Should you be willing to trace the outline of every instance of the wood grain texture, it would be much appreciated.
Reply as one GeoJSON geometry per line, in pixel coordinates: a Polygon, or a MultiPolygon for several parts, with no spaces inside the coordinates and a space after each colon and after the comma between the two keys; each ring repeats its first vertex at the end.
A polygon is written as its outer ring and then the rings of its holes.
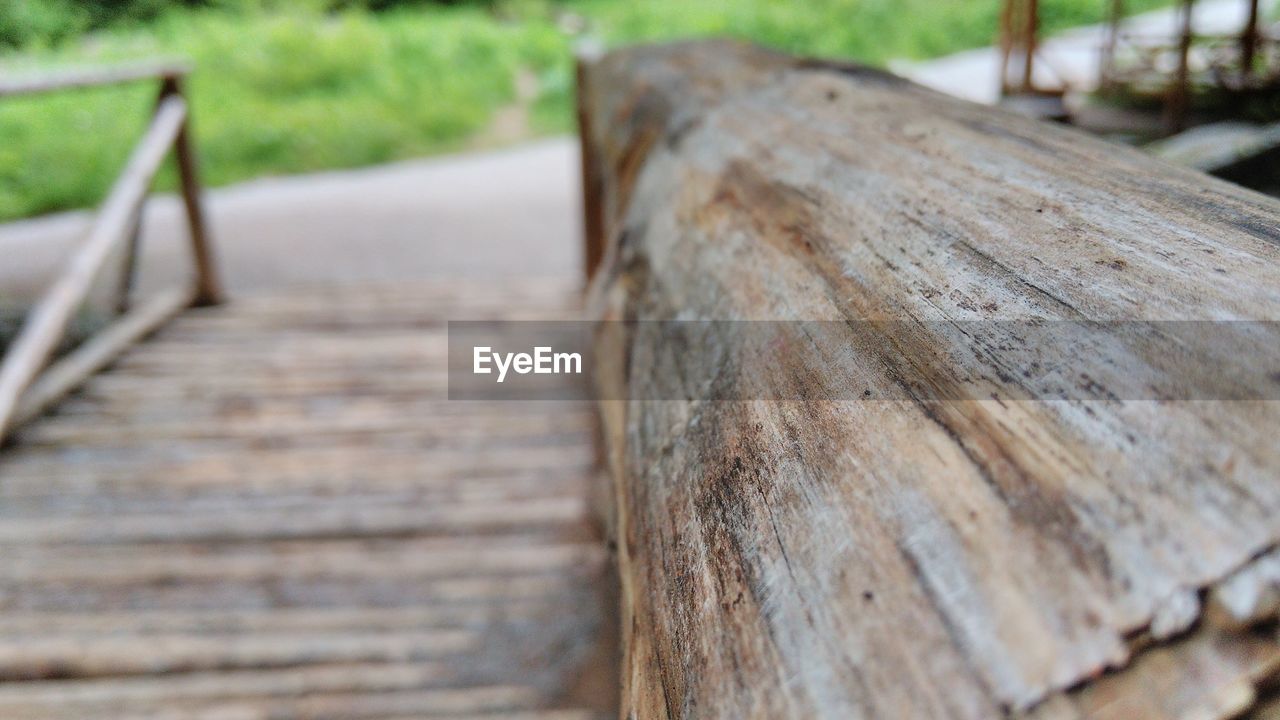
{"type": "MultiPolygon", "coordinates": [[[[296,290],[187,311],[125,353],[50,413],[20,427],[0,463],[0,718],[304,718],[321,719],[462,717],[598,720],[610,709],[611,696],[578,689],[597,675],[612,679],[608,638],[614,620],[602,602],[605,553],[588,514],[587,487],[594,473],[589,407],[565,403],[451,403],[445,399],[446,318],[501,318],[501,306],[546,318],[578,317],[578,282],[528,281],[494,291],[463,281],[401,287],[296,290]]],[[[72,361],[74,377],[103,358],[91,351],[92,362],[72,361]]],[[[190,291],[166,307],[186,307],[190,291]]]]}
{"type": "MultiPolygon", "coordinates": [[[[1280,320],[1280,206],[1274,200],[1079,134],[941,96],[875,70],[785,56],[734,43],[708,42],[623,50],[592,64],[582,90],[595,154],[602,166],[607,258],[592,287],[595,313],[606,319],[849,320],[850,333],[831,341],[846,373],[774,356],[764,383],[804,391],[810,402],[671,402],[670,384],[734,382],[733,369],[684,355],[682,376],[652,371],[669,357],[618,332],[602,336],[595,367],[604,396],[633,399],[600,403],[616,500],[614,526],[622,575],[626,717],[984,718],[1024,714],[1048,717],[1229,717],[1249,708],[1276,673],[1275,604],[1259,593],[1233,624],[1205,621],[1202,600],[1280,542],[1280,406],[1273,402],[957,399],[959,378],[921,373],[915,363],[957,349],[927,325],[980,320],[1280,320]],[[1127,698],[1134,712],[1108,716],[1106,696],[1127,698]],[[848,395],[849,382],[865,388],[869,401],[824,401],[848,395]]],[[[1124,339],[1147,364],[1159,363],[1159,338],[1136,330],[1124,339]]]]}

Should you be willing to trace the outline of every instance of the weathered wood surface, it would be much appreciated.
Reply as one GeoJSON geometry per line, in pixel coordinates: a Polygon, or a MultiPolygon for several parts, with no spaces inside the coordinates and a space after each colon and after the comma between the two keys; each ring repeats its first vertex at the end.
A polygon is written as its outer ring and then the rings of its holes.
{"type": "Polygon", "coordinates": [[[814,402],[668,402],[670,384],[732,379],[732,370],[683,353],[680,378],[647,371],[667,358],[646,356],[621,333],[603,334],[596,367],[605,398],[601,408],[616,499],[614,526],[623,581],[624,712],[627,717],[1050,718],[1227,718],[1271,704],[1280,661],[1275,619],[1277,580],[1254,566],[1280,539],[1280,405],[1274,402],[945,400],[952,377],[919,377],[911,362],[948,350],[923,322],[912,336],[891,335],[909,320],[1058,319],[1136,320],[1280,319],[1280,206],[1273,200],[1075,133],[944,97],[873,70],[784,56],[714,41],[613,52],[587,70],[583,93],[600,173],[608,249],[592,291],[596,314],[608,319],[684,318],[857,321],[837,344],[857,375],[792,366],[779,354],[771,382],[804,391],[814,402]],[[851,376],[877,401],[821,401],[846,396],[851,376]]]}
{"type": "Polygon", "coordinates": [[[594,471],[589,409],[579,405],[451,403],[446,398],[445,360],[446,318],[500,318],[504,306],[524,316],[576,317],[579,291],[568,283],[516,282],[499,289],[461,281],[417,286],[295,292],[189,311],[128,352],[48,415],[22,427],[0,458],[0,718],[217,718],[223,720],[482,717],[539,720],[599,720],[611,697],[587,686],[614,681],[606,639],[615,620],[601,605],[604,551],[589,513],[586,489],[594,471]]]}

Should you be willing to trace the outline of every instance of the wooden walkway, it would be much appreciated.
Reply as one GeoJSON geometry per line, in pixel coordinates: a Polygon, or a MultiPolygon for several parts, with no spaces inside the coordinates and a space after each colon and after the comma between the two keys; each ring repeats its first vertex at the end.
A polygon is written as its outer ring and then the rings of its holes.
{"type": "Polygon", "coordinates": [[[445,401],[445,320],[507,316],[571,318],[577,297],[564,283],[525,282],[503,288],[453,283],[417,287],[319,291],[246,299],[183,314],[46,417],[22,429],[0,463],[0,718],[204,718],[211,720],[480,717],[563,719],[602,717],[613,700],[598,688],[616,684],[607,636],[612,620],[602,601],[604,557],[585,499],[592,469],[588,407],[567,403],[467,403],[445,401]]]}

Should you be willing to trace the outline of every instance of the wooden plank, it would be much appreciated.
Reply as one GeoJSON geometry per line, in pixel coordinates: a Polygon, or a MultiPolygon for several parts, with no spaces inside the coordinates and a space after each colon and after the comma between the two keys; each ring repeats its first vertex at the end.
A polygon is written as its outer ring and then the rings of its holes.
{"type": "Polygon", "coordinates": [[[380,463],[376,455],[368,454],[364,473],[336,470],[306,473],[287,466],[261,479],[253,478],[237,484],[230,472],[181,475],[175,482],[166,483],[163,473],[138,477],[120,473],[79,473],[56,482],[27,477],[0,492],[6,503],[5,515],[44,513],[110,513],[127,506],[143,512],[181,503],[195,509],[253,500],[260,503],[287,502],[292,498],[340,495],[352,497],[410,496],[424,502],[430,500],[485,498],[517,498],[537,495],[541,486],[549,497],[557,497],[587,483],[590,454],[584,445],[578,467],[461,472],[453,475],[425,471],[432,465],[420,462],[416,469],[380,463]]]}
{"type": "Polygon", "coordinates": [[[78,710],[83,716],[102,716],[119,712],[122,705],[135,707],[144,703],[174,703],[215,700],[302,696],[315,693],[353,693],[416,689],[445,684],[457,677],[443,662],[346,663],[334,662],[299,667],[212,672],[186,672],[165,677],[139,677],[81,680],[52,683],[8,684],[0,687],[0,709],[45,707],[51,712],[78,710]]]}
{"type": "Polygon", "coordinates": [[[84,636],[124,634],[140,637],[159,632],[198,633],[251,633],[270,630],[301,632],[316,630],[335,630],[474,627],[490,623],[521,623],[541,621],[555,612],[555,605],[535,599],[510,598],[510,603],[469,606],[411,606],[391,608],[355,608],[263,609],[239,612],[220,610],[203,612],[191,610],[153,611],[137,613],[115,612],[96,614],[45,612],[9,612],[0,617],[0,637],[62,634],[84,636]]]}
{"type": "Polygon", "coordinates": [[[0,370],[0,439],[4,438],[11,427],[19,399],[44,366],[71,318],[85,298],[98,272],[114,247],[126,237],[132,215],[145,196],[156,171],[173,143],[186,117],[187,107],[182,98],[172,97],[161,102],[147,131],[136,147],[124,170],[110,192],[85,240],[76,250],[58,278],[33,309],[18,335],[8,349],[0,370]]]}
{"type": "Polygon", "coordinates": [[[73,518],[13,519],[0,524],[0,544],[28,544],[38,542],[75,542],[98,543],[135,542],[166,542],[178,540],[197,540],[209,542],[271,538],[330,537],[341,534],[363,536],[418,534],[437,534],[467,530],[517,529],[572,521],[585,515],[582,498],[569,497],[495,503],[478,506],[468,504],[440,505],[429,508],[399,507],[349,508],[331,506],[304,516],[281,516],[277,513],[252,509],[187,517],[167,515],[145,516],[118,515],[93,521],[86,521],[73,518]]]}
{"type": "Polygon", "coordinates": [[[344,417],[338,412],[333,417],[318,418],[313,415],[295,420],[265,417],[260,419],[240,418],[199,422],[172,421],[141,424],[102,425],[89,422],[69,423],[60,418],[22,433],[25,444],[65,444],[80,447],[105,444],[114,446],[165,439],[217,438],[224,439],[259,439],[279,435],[295,437],[316,434],[404,434],[410,432],[430,432],[433,437],[448,438],[545,437],[586,431],[590,426],[590,416],[584,413],[561,412],[547,416],[510,416],[468,419],[463,417],[438,418],[430,415],[411,415],[375,417],[344,417]]]}
{"type": "MultiPolygon", "coordinates": [[[[110,717],[122,720],[269,720],[282,717],[316,720],[374,719],[398,716],[412,716],[427,707],[437,718],[475,718],[513,711],[518,718],[520,711],[533,713],[547,701],[536,688],[520,686],[485,686],[477,687],[419,689],[369,693],[318,693],[306,696],[269,698],[262,701],[229,699],[225,700],[173,705],[144,706],[140,712],[109,713],[110,717]]],[[[74,706],[64,713],[55,706],[37,705],[29,708],[14,707],[6,716],[14,720],[79,720],[85,716],[74,706]]]]}
{"type": "Polygon", "coordinates": [[[414,479],[424,483],[458,481],[520,473],[539,474],[558,472],[581,474],[590,469],[588,446],[583,438],[578,444],[491,448],[477,457],[475,450],[451,445],[412,448],[374,444],[360,449],[344,443],[327,442],[322,445],[259,448],[249,455],[243,445],[230,447],[169,443],[163,449],[151,448],[144,454],[135,451],[120,453],[107,449],[77,453],[71,462],[59,448],[12,451],[0,464],[6,482],[0,484],[0,495],[16,497],[45,491],[115,489],[123,492],[190,488],[257,488],[268,482],[274,487],[307,488],[316,493],[366,482],[381,487],[402,485],[414,479]]]}
{"type": "Polygon", "coordinates": [[[4,492],[4,503],[0,507],[0,518],[32,518],[36,516],[90,516],[114,514],[133,515],[194,511],[201,512],[233,510],[247,502],[284,511],[304,512],[310,507],[329,502],[320,492],[339,493],[354,505],[392,505],[396,503],[478,503],[524,500],[540,497],[560,498],[577,495],[586,484],[585,473],[574,475],[528,474],[510,478],[468,478],[463,483],[456,477],[405,477],[378,483],[363,483],[357,479],[282,483],[286,487],[277,487],[271,482],[248,483],[241,487],[219,487],[212,483],[167,487],[162,484],[103,489],[96,496],[68,495],[66,485],[43,492],[4,492]]]}
{"type": "Polygon", "coordinates": [[[488,536],[464,543],[432,543],[419,540],[404,542],[391,541],[383,544],[386,554],[370,552],[367,547],[352,547],[350,542],[295,543],[292,551],[264,551],[259,547],[226,552],[193,552],[169,545],[130,547],[125,555],[116,547],[107,552],[95,552],[90,548],[48,548],[43,551],[9,553],[13,567],[0,582],[0,587],[18,588],[28,584],[108,584],[123,585],[191,579],[245,582],[328,576],[362,577],[369,580],[400,575],[420,577],[453,577],[550,572],[600,564],[601,549],[585,542],[537,541],[510,542],[499,536],[488,536]]]}
{"type": "MultiPolygon", "coordinates": [[[[603,387],[601,408],[614,483],[625,648],[623,717],[995,717],[1023,713],[1135,661],[1142,636],[1158,647],[1180,634],[1201,632],[1199,597],[1280,541],[1280,406],[1271,402],[1004,399],[972,393],[953,365],[928,359],[971,356],[975,341],[936,331],[939,326],[993,328],[1007,320],[1279,320],[1280,316],[1280,205],[1274,200],[1058,127],[950,99],[874,70],[715,41],[614,52],[592,67],[587,100],[603,166],[610,241],[591,301],[603,319],[662,320],[682,318],[832,321],[827,364],[806,364],[795,337],[748,361],[607,333],[596,351],[596,379],[603,387]],[[682,388],[747,387],[750,380],[782,393],[721,402],[672,400],[682,388]]],[[[1139,346],[1151,339],[1137,322],[1123,341],[1139,346]]],[[[1064,367],[1087,366],[1087,357],[1059,357],[1064,367]]],[[[1218,358],[1229,368],[1252,359],[1218,358]]]]}
{"type": "MultiPolygon", "coordinates": [[[[95,416],[136,425],[169,421],[182,418],[194,423],[219,418],[238,417],[246,419],[269,417],[292,421],[308,416],[319,406],[349,418],[355,416],[378,417],[383,413],[403,413],[414,418],[429,414],[438,417],[454,417],[464,421],[495,414],[496,404],[478,401],[459,403],[412,396],[396,397],[355,397],[313,401],[308,398],[245,398],[238,401],[223,401],[213,398],[198,399],[179,408],[167,404],[146,402],[143,398],[126,398],[104,397],[99,399],[72,396],[59,405],[58,417],[67,422],[91,421],[95,416]]],[[[504,403],[500,405],[508,415],[534,417],[549,416],[562,411],[572,416],[591,408],[586,400],[536,403],[504,403]]],[[[125,358],[114,364],[113,372],[126,372],[134,365],[125,358]]],[[[192,363],[196,370],[204,369],[202,363],[192,363]]],[[[276,364],[274,359],[263,359],[264,364],[276,364]]]]}
{"type": "Polygon", "coordinates": [[[82,638],[26,638],[0,643],[0,680],[41,679],[41,671],[53,667],[55,676],[85,677],[157,674],[198,670],[286,667],[322,660],[332,662],[384,662],[400,660],[431,660],[473,649],[480,637],[468,630],[441,630],[278,633],[265,631],[226,639],[213,635],[152,635],[145,638],[116,637],[82,638]]]}
{"type": "MultiPolygon", "coordinates": [[[[6,572],[0,573],[0,677],[0,702],[5,718],[217,718],[478,717],[537,720],[602,718],[597,704],[580,711],[578,687],[585,675],[610,676],[607,650],[595,650],[609,617],[599,600],[606,556],[588,516],[585,493],[592,461],[583,403],[452,403],[413,392],[416,381],[433,388],[443,380],[431,369],[445,361],[443,332],[417,328],[418,319],[489,306],[472,283],[448,286],[295,294],[193,310],[139,344],[51,414],[28,423],[0,456],[0,524],[6,572]]],[[[529,300],[534,305],[569,307],[578,300],[562,280],[558,300],[529,300]]],[[[537,298],[543,290],[506,289],[511,297],[537,298]]]]}
{"type": "Polygon", "coordinates": [[[592,615],[596,610],[590,595],[597,568],[583,567],[573,576],[551,573],[445,578],[395,577],[379,583],[360,584],[353,578],[312,578],[285,584],[228,584],[216,581],[191,581],[180,584],[151,584],[125,587],[101,586],[82,586],[69,593],[55,586],[33,586],[2,600],[3,612],[79,612],[83,613],[165,611],[255,611],[266,607],[289,608],[442,606],[507,604],[513,601],[555,601],[567,615],[560,615],[559,626],[567,640],[597,631],[592,615]]]}

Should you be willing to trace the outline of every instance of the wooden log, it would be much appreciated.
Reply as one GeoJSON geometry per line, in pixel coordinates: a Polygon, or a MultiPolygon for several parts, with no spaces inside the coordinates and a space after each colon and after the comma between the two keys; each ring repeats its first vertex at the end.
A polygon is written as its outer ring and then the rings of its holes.
{"type": "MultiPolygon", "coordinates": [[[[989,718],[1004,715],[1089,716],[1109,694],[1137,692],[1161,676],[1209,718],[1238,713],[1277,670],[1271,661],[1222,663],[1231,702],[1194,683],[1213,654],[1269,659],[1280,646],[1274,632],[1256,631],[1275,611],[1239,613],[1256,630],[1232,630],[1201,621],[1200,599],[1280,543],[1280,405],[1274,402],[1173,399],[1005,399],[971,393],[943,358],[972,349],[937,327],[1001,320],[1280,320],[1280,205],[1275,200],[1062,128],[948,98],[877,71],[719,41],[619,50],[590,66],[583,100],[601,166],[608,247],[592,288],[593,312],[605,319],[822,320],[849,327],[824,339],[838,365],[816,367],[783,348],[761,360],[765,385],[809,400],[675,401],[672,388],[741,384],[740,368],[699,349],[646,346],[636,331],[601,332],[594,362],[615,499],[625,647],[623,717],[989,718]],[[1092,689],[1101,674],[1123,679],[1132,668],[1144,678],[1092,689]]],[[[1142,702],[1144,717],[1179,717],[1178,703],[1142,702]]],[[[1150,326],[1119,330],[1126,348],[1152,341],[1150,326]]]]}

